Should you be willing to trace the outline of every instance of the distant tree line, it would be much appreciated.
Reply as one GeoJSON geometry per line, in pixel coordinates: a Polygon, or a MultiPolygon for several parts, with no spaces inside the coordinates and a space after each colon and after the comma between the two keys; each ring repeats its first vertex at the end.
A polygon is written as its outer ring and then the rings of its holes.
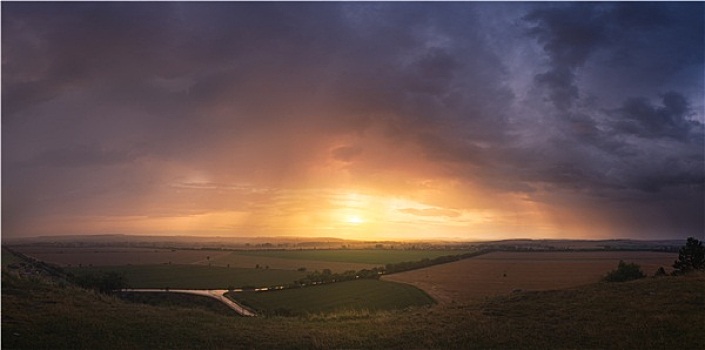
{"type": "Polygon", "coordinates": [[[321,271],[316,270],[305,277],[296,281],[294,286],[305,286],[315,284],[339,282],[360,279],[378,279],[384,272],[384,268],[363,269],[358,271],[352,270],[348,270],[342,273],[334,273],[329,269],[324,269],[321,271]]]}
{"type": "MultiPolygon", "coordinates": [[[[488,253],[489,249],[473,252],[455,255],[442,256],[431,259],[425,258],[421,260],[386,264],[384,268],[380,267],[376,267],[371,269],[364,269],[357,271],[353,270],[349,270],[342,273],[334,273],[329,269],[317,270],[308,274],[303,278],[296,281],[294,286],[305,286],[314,284],[338,282],[359,279],[378,279],[381,275],[406,271],[452,262],[488,253]]],[[[299,269],[299,271],[305,271],[305,269],[299,269]]]]}
{"type": "Polygon", "coordinates": [[[485,254],[493,250],[487,250],[481,250],[462,254],[454,255],[442,256],[431,259],[427,258],[417,261],[411,261],[396,263],[385,264],[384,274],[389,274],[418,269],[436,265],[448,263],[485,254]]]}
{"type": "Polygon", "coordinates": [[[124,274],[113,271],[107,271],[109,272],[91,273],[78,275],[78,276],[70,274],[69,277],[70,281],[79,286],[86,289],[92,289],[104,294],[109,294],[128,287],[127,279],[124,274]]]}

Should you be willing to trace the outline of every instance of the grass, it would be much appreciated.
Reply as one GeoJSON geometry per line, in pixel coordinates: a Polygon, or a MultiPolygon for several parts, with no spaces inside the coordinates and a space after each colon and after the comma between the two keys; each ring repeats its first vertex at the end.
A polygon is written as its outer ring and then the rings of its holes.
{"type": "Polygon", "coordinates": [[[306,273],[293,270],[230,268],[214,266],[194,265],[182,265],[162,264],[160,265],[143,265],[96,267],[66,268],[66,270],[77,275],[113,271],[124,274],[131,288],[162,288],[185,289],[226,289],[230,287],[238,288],[248,286],[258,287],[273,286],[289,283],[306,276],[306,273]]]}
{"type": "Polygon", "coordinates": [[[426,308],[368,314],[357,317],[332,319],[288,317],[256,318],[229,317],[198,309],[135,304],[68,286],[49,285],[36,280],[19,278],[2,273],[2,344],[4,348],[21,349],[119,349],[138,348],[161,349],[230,348],[449,348],[539,349],[560,348],[640,349],[705,349],[705,275],[651,278],[625,283],[603,283],[560,291],[519,293],[476,303],[441,304],[426,308]]]}
{"type": "Polygon", "coordinates": [[[299,260],[308,260],[334,262],[357,263],[377,265],[385,265],[389,263],[396,263],[408,261],[417,261],[426,258],[430,259],[441,256],[454,255],[470,252],[466,250],[395,250],[373,249],[340,249],[334,250],[330,250],[265,250],[239,251],[235,254],[243,256],[257,256],[299,260]]]}
{"type": "Polygon", "coordinates": [[[369,279],[358,280],[300,288],[263,292],[253,292],[231,293],[232,298],[264,314],[272,314],[295,315],[365,310],[370,311],[402,309],[414,306],[428,305],[435,302],[426,293],[410,285],[369,279]]]}
{"type": "Polygon", "coordinates": [[[9,265],[14,264],[19,264],[19,263],[24,261],[24,260],[20,258],[3,246],[1,249],[1,264],[3,268],[5,268],[9,265]]]}
{"type": "MultiPolygon", "coordinates": [[[[524,336],[532,332],[540,332],[545,335],[535,344],[539,347],[549,347],[562,339],[569,339],[573,333],[580,347],[600,348],[621,347],[615,344],[628,344],[633,348],[703,348],[705,341],[705,277],[701,276],[680,279],[673,277],[651,278],[625,283],[601,283],[573,289],[525,293],[497,298],[486,304],[483,312],[494,318],[505,320],[507,327],[523,329],[518,335],[524,336]],[[577,333],[571,330],[565,325],[575,325],[577,333]]],[[[513,340],[507,339],[508,345],[513,340]]]]}

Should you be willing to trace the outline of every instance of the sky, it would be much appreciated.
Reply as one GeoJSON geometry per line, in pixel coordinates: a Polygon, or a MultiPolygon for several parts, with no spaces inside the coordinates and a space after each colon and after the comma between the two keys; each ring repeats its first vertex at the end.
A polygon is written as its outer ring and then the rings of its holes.
{"type": "Polygon", "coordinates": [[[311,3],[171,2],[66,3],[2,2],[2,237],[97,234],[228,236],[315,236],[367,240],[402,239],[489,240],[511,238],[613,239],[677,239],[705,234],[705,164],[704,127],[705,3],[527,3],[315,2],[311,3]]]}

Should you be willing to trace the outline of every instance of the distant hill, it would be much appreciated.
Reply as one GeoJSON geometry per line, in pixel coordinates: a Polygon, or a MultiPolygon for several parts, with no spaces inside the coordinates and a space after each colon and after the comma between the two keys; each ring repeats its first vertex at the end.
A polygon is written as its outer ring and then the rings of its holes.
{"type": "Polygon", "coordinates": [[[120,246],[162,248],[205,249],[338,249],[342,248],[353,249],[466,249],[472,247],[489,247],[501,249],[521,249],[544,250],[548,249],[569,250],[602,249],[633,250],[657,250],[676,251],[684,244],[684,240],[630,240],[626,239],[606,240],[590,240],[520,239],[489,241],[367,241],[349,240],[331,237],[290,237],[286,236],[268,237],[185,236],[151,236],[115,234],[107,235],[44,236],[20,238],[3,238],[3,244],[14,245],[41,245],[75,247],[120,246]]]}

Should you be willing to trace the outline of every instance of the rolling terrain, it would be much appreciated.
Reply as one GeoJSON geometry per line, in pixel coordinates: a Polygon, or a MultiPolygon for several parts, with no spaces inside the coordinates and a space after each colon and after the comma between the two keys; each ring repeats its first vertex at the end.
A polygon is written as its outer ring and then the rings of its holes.
{"type": "Polygon", "coordinates": [[[693,349],[705,347],[705,291],[705,276],[649,278],[627,283],[602,283],[556,291],[525,292],[491,298],[485,301],[437,305],[398,311],[332,314],[328,316],[243,318],[180,305],[165,306],[130,303],[115,297],[98,294],[68,285],[46,283],[37,278],[21,278],[3,271],[2,282],[2,347],[10,349],[96,349],[153,348],[157,349],[190,348],[515,348],[537,349],[554,348],[674,348],[693,349]]]}
{"type": "MultiPolygon", "coordinates": [[[[259,311],[259,317],[245,318],[226,310],[213,299],[169,293],[135,293],[108,295],[77,287],[62,277],[62,270],[78,274],[112,271],[124,274],[132,286],[151,288],[226,288],[225,285],[285,283],[311,272],[293,268],[305,260],[329,264],[376,264],[402,262],[412,258],[428,259],[461,250],[310,250],[227,252],[219,256],[206,249],[182,254],[192,262],[184,264],[129,264],[57,268],[38,260],[27,259],[3,248],[2,301],[2,347],[15,349],[234,348],[426,348],[701,348],[705,347],[705,274],[673,277],[652,277],[625,283],[597,282],[622,259],[640,264],[649,276],[658,265],[668,268],[676,255],[672,252],[640,251],[496,251],[449,263],[382,276],[382,280],[364,279],[259,293],[234,293],[231,297],[259,311]],[[277,259],[291,262],[290,269],[226,267],[217,262],[241,258],[277,259]]],[[[140,253],[161,255],[180,254],[178,250],[147,250],[140,253]]],[[[94,249],[84,247],[80,252],[97,257],[94,249]]],[[[131,254],[136,251],[125,250],[118,254],[131,254]]]]}

